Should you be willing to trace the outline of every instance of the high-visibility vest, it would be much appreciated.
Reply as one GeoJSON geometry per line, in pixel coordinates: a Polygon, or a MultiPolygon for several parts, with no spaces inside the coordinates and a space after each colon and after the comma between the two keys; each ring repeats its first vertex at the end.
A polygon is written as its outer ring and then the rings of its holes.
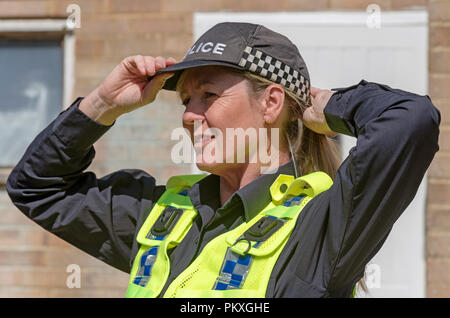
{"type": "MultiPolygon", "coordinates": [[[[189,266],[170,283],[163,297],[240,297],[265,297],[268,284],[273,268],[296,223],[297,217],[309,201],[318,194],[328,189],[332,184],[331,178],[323,172],[315,172],[296,179],[289,175],[279,175],[270,188],[272,201],[248,222],[245,222],[234,229],[218,236],[209,242],[189,266]]],[[[136,237],[140,248],[135,258],[130,275],[130,279],[126,297],[159,297],[170,273],[170,262],[167,251],[174,248],[183,240],[197,214],[187,194],[187,189],[207,175],[188,175],[169,178],[166,186],[166,190],[154,206],[136,237]]]]}

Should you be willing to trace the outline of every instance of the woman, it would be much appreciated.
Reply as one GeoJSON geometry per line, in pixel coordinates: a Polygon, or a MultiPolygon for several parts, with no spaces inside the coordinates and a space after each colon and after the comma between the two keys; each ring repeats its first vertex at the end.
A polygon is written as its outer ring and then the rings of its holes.
{"type": "Polygon", "coordinates": [[[364,80],[353,86],[332,91],[310,87],[307,68],[297,48],[285,37],[262,26],[243,23],[221,23],[206,32],[187,53],[181,64],[171,58],[135,56],[124,59],[96,90],[83,99],[79,99],[36,138],[8,179],[7,190],[17,207],[41,226],[104,262],[131,274],[127,297],[347,297],[352,294],[355,284],[363,275],[365,266],[381,247],[394,223],[411,201],[438,147],[440,115],[427,96],[420,96],[364,80]],[[218,151],[221,147],[213,147],[212,158],[200,158],[196,164],[210,175],[171,178],[165,186],[157,186],[151,176],[140,170],[122,170],[101,178],[85,171],[94,156],[92,144],[106,132],[119,116],[153,102],[160,88],[177,90],[185,109],[182,120],[196,148],[202,151],[221,142],[217,136],[224,136],[222,148],[227,148],[236,136],[227,135],[227,128],[258,130],[264,128],[279,135],[279,139],[271,139],[266,148],[277,161],[276,169],[262,172],[264,164],[249,141],[240,145],[233,144],[231,154],[218,151]],[[340,133],[357,137],[357,145],[339,168],[330,137],[340,133]],[[235,159],[240,150],[247,156],[244,162],[235,159]],[[207,136],[199,140],[195,139],[199,133],[207,136]]]}

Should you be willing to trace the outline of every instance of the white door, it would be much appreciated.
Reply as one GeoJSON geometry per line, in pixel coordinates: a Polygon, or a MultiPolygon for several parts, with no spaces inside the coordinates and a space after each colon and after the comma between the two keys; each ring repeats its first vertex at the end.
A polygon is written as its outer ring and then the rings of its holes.
{"type": "MultiPolygon", "coordinates": [[[[313,86],[327,89],[349,86],[357,83],[362,79],[421,94],[427,94],[427,74],[428,17],[425,11],[379,12],[375,9],[368,12],[331,12],[267,13],[198,13],[194,15],[194,35],[195,39],[216,23],[230,21],[262,24],[290,38],[298,47],[307,64],[313,86]]],[[[366,269],[370,291],[369,297],[425,297],[425,181],[423,181],[415,198],[408,208],[396,223],[389,237],[382,248],[369,264],[366,269]]],[[[356,138],[344,136],[340,140],[346,157],[348,150],[356,144],[356,138]]]]}

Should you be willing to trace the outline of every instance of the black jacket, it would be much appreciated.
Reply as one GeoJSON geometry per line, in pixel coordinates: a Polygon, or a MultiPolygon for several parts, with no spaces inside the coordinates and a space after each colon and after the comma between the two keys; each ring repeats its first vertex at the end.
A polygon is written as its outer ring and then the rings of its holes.
{"type": "MultiPolygon", "coordinates": [[[[330,99],[325,109],[328,124],[334,131],[357,137],[357,143],[339,169],[332,187],[311,200],[299,217],[295,228],[279,258],[271,275],[266,297],[346,297],[351,294],[354,284],[362,277],[365,266],[381,247],[395,222],[414,197],[421,181],[438,148],[440,115],[427,96],[422,96],[363,80],[356,85],[338,90],[330,99]]],[[[151,208],[166,188],[156,184],[154,177],[141,170],[121,170],[100,178],[91,172],[85,172],[95,155],[93,144],[109,129],[90,119],[78,109],[79,98],[73,105],[63,112],[43,131],[37,136],[10,175],[7,184],[7,190],[14,204],[28,217],[47,230],[95,257],[125,272],[129,272],[138,248],[135,237],[151,208]]],[[[162,294],[173,279],[187,267],[211,239],[252,218],[270,201],[269,187],[279,173],[293,174],[291,162],[280,168],[276,174],[263,175],[238,191],[221,207],[219,191],[219,177],[211,175],[194,185],[188,193],[199,214],[184,240],[171,253],[171,273],[162,294]]]]}

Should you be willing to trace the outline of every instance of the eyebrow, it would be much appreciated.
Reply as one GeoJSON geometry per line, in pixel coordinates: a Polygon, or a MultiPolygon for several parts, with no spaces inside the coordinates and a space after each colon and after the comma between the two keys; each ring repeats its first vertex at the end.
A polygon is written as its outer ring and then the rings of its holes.
{"type": "MultiPolygon", "coordinates": [[[[199,89],[201,86],[209,84],[213,84],[214,83],[209,80],[202,80],[198,81],[195,87],[197,89],[199,89]]],[[[186,90],[184,88],[180,91],[180,95],[184,94],[185,92],[186,94],[186,90]]]]}

